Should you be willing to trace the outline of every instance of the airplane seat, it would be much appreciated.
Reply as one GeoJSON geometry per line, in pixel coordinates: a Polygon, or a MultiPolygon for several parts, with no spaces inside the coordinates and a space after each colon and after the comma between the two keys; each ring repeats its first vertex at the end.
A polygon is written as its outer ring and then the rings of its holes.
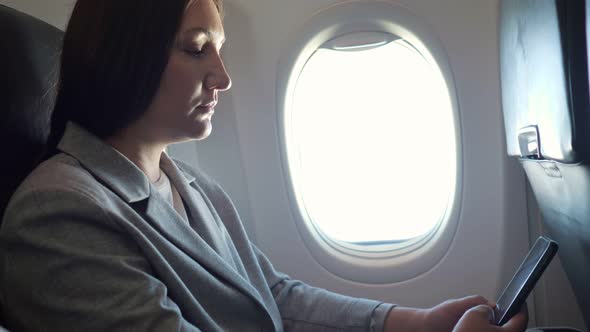
{"type": "MultiPolygon", "coordinates": [[[[43,154],[50,127],[50,114],[54,104],[60,52],[63,32],[44,22],[5,6],[0,5],[0,111],[2,115],[0,122],[0,140],[4,156],[0,166],[0,217],[2,216],[9,199],[19,184],[35,166],[43,154]]],[[[4,331],[0,326],[0,331],[4,331]]]]}
{"type": "Polygon", "coordinates": [[[34,167],[43,154],[50,127],[50,116],[55,97],[61,43],[63,32],[44,22],[5,6],[0,5],[0,30],[2,34],[0,41],[0,102],[2,114],[0,125],[0,134],[5,162],[1,163],[0,212],[3,212],[10,197],[18,185],[34,167]]]}
{"type": "Polygon", "coordinates": [[[519,158],[541,211],[545,232],[560,245],[558,254],[573,289],[586,324],[590,326],[590,111],[588,57],[588,21],[590,17],[589,0],[502,0],[501,4],[500,35],[500,56],[502,101],[508,154],[519,158]]]}

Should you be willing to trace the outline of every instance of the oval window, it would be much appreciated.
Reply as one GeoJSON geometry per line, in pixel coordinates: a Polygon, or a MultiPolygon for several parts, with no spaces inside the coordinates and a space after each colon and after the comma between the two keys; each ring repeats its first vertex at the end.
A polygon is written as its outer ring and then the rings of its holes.
{"type": "Polygon", "coordinates": [[[431,63],[409,42],[392,34],[379,32],[349,33],[324,43],[312,53],[301,70],[294,86],[291,112],[285,121],[291,135],[290,140],[288,164],[291,171],[293,188],[298,199],[300,211],[326,240],[363,251],[370,251],[397,248],[404,243],[412,243],[432,233],[444,218],[455,190],[457,150],[453,106],[444,77],[436,64],[431,63]]]}
{"type": "Polygon", "coordinates": [[[390,283],[411,279],[432,269],[447,253],[455,236],[461,210],[462,178],[460,115],[452,70],[442,42],[422,19],[399,5],[382,1],[351,1],[332,5],[316,13],[294,34],[279,61],[277,81],[277,101],[283,166],[293,219],[301,238],[315,260],[327,270],[347,280],[370,283],[390,283]]]}

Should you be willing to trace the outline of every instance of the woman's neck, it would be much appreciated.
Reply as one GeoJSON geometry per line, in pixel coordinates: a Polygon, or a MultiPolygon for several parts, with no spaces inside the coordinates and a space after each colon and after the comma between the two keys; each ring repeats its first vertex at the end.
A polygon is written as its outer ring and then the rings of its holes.
{"type": "Polygon", "coordinates": [[[161,174],[160,167],[160,158],[166,146],[166,144],[151,141],[150,138],[140,134],[147,131],[135,130],[132,126],[122,130],[116,134],[104,140],[121,153],[141,169],[151,182],[155,182],[159,179],[161,174]]]}

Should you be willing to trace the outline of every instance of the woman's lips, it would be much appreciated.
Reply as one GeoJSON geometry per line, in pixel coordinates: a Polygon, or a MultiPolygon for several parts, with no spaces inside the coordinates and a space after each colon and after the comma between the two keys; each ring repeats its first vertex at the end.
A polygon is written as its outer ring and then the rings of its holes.
{"type": "Polygon", "coordinates": [[[207,104],[198,106],[196,108],[198,114],[207,115],[211,115],[214,113],[214,109],[217,103],[215,102],[207,104]]]}

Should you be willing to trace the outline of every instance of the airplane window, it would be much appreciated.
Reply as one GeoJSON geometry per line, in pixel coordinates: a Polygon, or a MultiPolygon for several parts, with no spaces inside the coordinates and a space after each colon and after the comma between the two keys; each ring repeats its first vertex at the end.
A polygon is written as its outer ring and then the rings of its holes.
{"type": "Polygon", "coordinates": [[[413,242],[434,232],[448,212],[455,191],[457,151],[453,107],[445,79],[436,64],[431,63],[409,41],[387,33],[364,32],[345,35],[326,42],[307,59],[293,87],[292,109],[284,122],[290,132],[288,165],[301,213],[325,239],[343,246],[354,246],[357,250],[368,251],[388,245],[399,247],[400,243],[413,242]]]}

